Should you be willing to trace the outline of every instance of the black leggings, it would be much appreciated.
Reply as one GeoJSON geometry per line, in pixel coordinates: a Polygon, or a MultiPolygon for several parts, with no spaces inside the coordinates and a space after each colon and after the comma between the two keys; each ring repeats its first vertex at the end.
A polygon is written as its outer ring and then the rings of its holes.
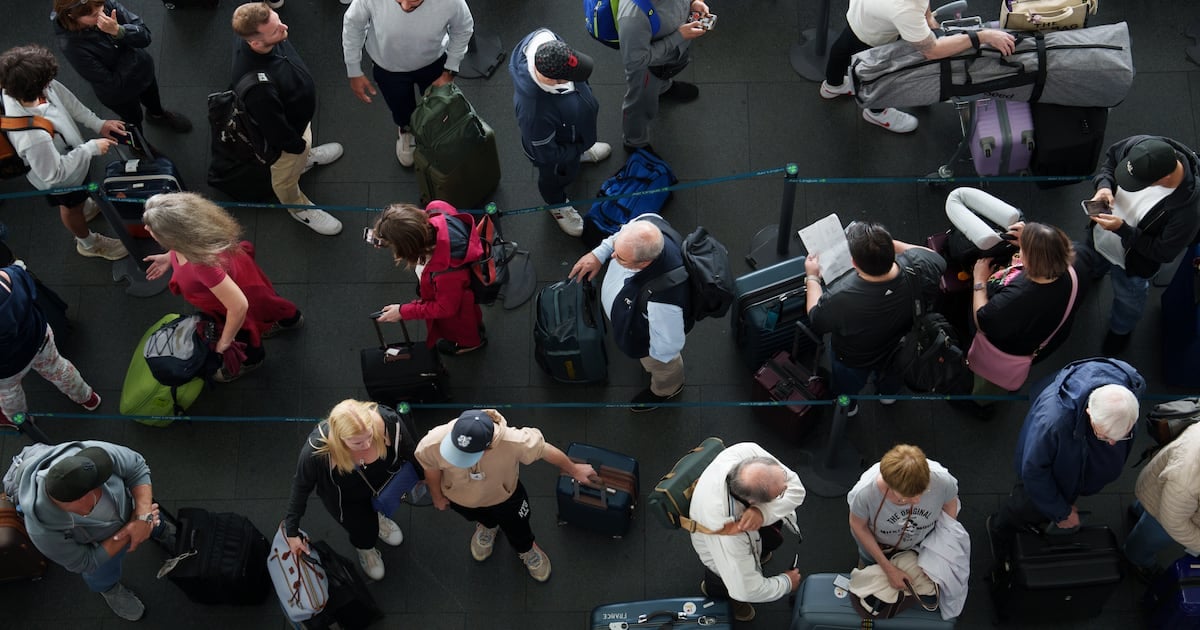
{"type": "MultiPolygon", "coordinates": [[[[851,57],[855,54],[870,49],[869,45],[861,41],[854,33],[848,25],[842,32],[832,45],[828,54],[826,73],[826,82],[830,85],[841,85],[847,78],[851,57]]],[[[872,109],[871,111],[877,113],[883,111],[882,109],[872,109]]]]}
{"type": "Polygon", "coordinates": [[[160,97],[157,81],[153,80],[149,86],[138,95],[136,99],[119,103],[103,102],[103,104],[114,112],[120,120],[141,127],[143,120],[142,106],[145,106],[147,112],[155,116],[163,114],[164,110],[160,97]]]}

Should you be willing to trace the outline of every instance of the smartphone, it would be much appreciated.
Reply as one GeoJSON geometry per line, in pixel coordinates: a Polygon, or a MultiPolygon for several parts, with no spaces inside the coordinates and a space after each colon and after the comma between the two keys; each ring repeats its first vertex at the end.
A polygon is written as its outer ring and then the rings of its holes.
{"type": "Polygon", "coordinates": [[[1111,209],[1108,204],[1102,201],[1085,200],[1080,203],[1087,216],[1095,216],[1101,214],[1106,214],[1110,213],[1111,209]]]}
{"type": "Polygon", "coordinates": [[[374,230],[371,228],[363,228],[363,238],[365,242],[375,247],[383,247],[383,242],[375,236],[374,230]]]}

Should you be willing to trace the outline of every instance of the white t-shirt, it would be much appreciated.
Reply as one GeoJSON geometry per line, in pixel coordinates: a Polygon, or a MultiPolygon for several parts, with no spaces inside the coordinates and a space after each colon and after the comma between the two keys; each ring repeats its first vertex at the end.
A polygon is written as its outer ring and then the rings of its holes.
{"type": "Polygon", "coordinates": [[[914,43],[926,40],[932,33],[925,16],[929,6],[929,0],[850,0],[849,6],[846,16],[849,27],[860,40],[873,48],[900,39],[914,43]]]}
{"type": "MultiPolygon", "coordinates": [[[[1121,218],[1124,222],[1132,227],[1137,227],[1146,214],[1162,200],[1173,193],[1175,189],[1162,186],[1152,185],[1140,191],[1131,192],[1118,187],[1114,193],[1114,201],[1110,214],[1121,218]]],[[[1125,249],[1118,234],[1104,229],[1097,224],[1092,225],[1095,250],[1111,263],[1124,269],[1124,261],[1125,249]]]]}
{"type": "Polygon", "coordinates": [[[859,480],[848,494],[847,499],[851,513],[866,520],[868,527],[874,531],[876,540],[880,545],[893,547],[897,549],[908,549],[918,546],[935,526],[944,505],[958,495],[957,481],[943,465],[928,459],[930,470],[930,485],[917,504],[901,506],[886,500],[876,481],[880,476],[880,466],[878,462],[862,474],[859,480]]]}

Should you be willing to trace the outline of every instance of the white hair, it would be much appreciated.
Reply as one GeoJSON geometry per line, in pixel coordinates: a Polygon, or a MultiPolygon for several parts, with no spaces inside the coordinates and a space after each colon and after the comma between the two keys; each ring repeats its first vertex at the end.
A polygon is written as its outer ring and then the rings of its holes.
{"type": "Polygon", "coordinates": [[[1134,394],[1122,385],[1108,384],[1094,389],[1088,397],[1087,410],[1098,433],[1111,437],[1123,437],[1131,431],[1139,415],[1139,404],[1134,394]]]}

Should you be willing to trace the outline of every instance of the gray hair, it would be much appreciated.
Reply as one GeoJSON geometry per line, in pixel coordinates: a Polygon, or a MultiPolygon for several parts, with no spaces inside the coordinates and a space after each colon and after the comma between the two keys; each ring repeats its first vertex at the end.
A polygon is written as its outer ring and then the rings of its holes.
{"type": "Polygon", "coordinates": [[[1139,415],[1139,404],[1134,394],[1124,386],[1113,384],[1107,384],[1094,389],[1088,397],[1087,410],[1098,433],[1111,437],[1123,437],[1131,431],[1139,415]]]}
{"type": "Polygon", "coordinates": [[[616,240],[627,243],[632,249],[635,260],[629,261],[636,263],[655,261],[661,254],[664,247],[664,236],[660,229],[649,221],[635,221],[623,225],[617,234],[616,240]]]}
{"type": "Polygon", "coordinates": [[[777,498],[770,486],[771,477],[766,472],[774,470],[782,470],[782,466],[774,458],[763,456],[756,456],[739,461],[729,470],[726,480],[730,492],[753,505],[767,503],[777,498]]]}

